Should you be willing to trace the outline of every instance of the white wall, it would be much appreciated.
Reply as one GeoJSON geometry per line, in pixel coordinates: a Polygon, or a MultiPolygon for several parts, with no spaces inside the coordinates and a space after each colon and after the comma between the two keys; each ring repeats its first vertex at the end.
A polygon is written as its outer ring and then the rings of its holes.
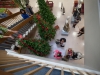
{"type": "Polygon", "coordinates": [[[95,69],[100,71],[100,27],[99,20],[99,16],[98,3],[99,5],[98,0],[84,0],[84,5],[85,3],[84,7],[85,5],[85,57],[84,61],[85,65],[89,66],[90,67],[95,68],[95,69]]]}

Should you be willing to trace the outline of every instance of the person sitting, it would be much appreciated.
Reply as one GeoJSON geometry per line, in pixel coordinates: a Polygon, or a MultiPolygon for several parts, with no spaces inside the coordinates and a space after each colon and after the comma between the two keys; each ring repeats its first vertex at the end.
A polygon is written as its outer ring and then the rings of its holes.
{"type": "Polygon", "coordinates": [[[54,53],[54,57],[59,60],[62,58],[62,55],[60,51],[59,50],[55,50],[54,53]]]}
{"type": "Polygon", "coordinates": [[[73,48],[69,48],[67,54],[67,56],[70,56],[68,57],[74,59],[77,58],[77,54],[75,54],[75,52],[71,49],[73,48]]]}
{"type": "Polygon", "coordinates": [[[68,55],[71,57],[73,56],[73,52],[72,48],[69,48],[67,54],[68,55]]]}
{"type": "Polygon", "coordinates": [[[23,9],[20,9],[21,17],[22,15],[23,19],[25,19],[29,18],[29,15],[25,13],[27,12],[23,9]]]}
{"type": "Polygon", "coordinates": [[[65,38],[61,38],[60,41],[60,46],[63,47],[64,47],[64,42],[65,44],[66,40],[65,38]]]}
{"type": "Polygon", "coordinates": [[[4,36],[3,34],[9,31],[9,32],[16,33],[18,32],[16,31],[14,31],[1,26],[0,27],[0,38],[10,38],[14,39],[15,38],[10,35],[8,36],[4,36]]]}
{"type": "Polygon", "coordinates": [[[71,49],[73,48],[69,48],[67,52],[67,55],[65,56],[69,57],[69,60],[71,58],[75,60],[76,59],[82,59],[83,57],[83,55],[79,52],[75,52],[71,49]]]}
{"type": "Polygon", "coordinates": [[[85,27],[81,28],[79,32],[77,37],[82,36],[80,35],[84,34],[84,28],[85,27]]]}
{"type": "Polygon", "coordinates": [[[64,38],[59,39],[61,40],[57,39],[56,44],[62,46],[60,47],[64,47],[64,43],[66,42],[66,39],[64,38]]]}
{"type": "Polygon", "coordinates": [[[70,56],[69,55],[65,55],[62,59],[62,60],[67,61],[69,60],[70,56]]]}

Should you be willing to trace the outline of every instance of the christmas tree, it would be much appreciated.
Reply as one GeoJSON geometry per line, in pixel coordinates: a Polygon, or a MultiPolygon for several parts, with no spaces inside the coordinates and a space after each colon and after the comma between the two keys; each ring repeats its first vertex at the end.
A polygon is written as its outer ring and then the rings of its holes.
{"type": "Polygon", "coordinates": [[[34,20],[37,24],[40,37],[45,40],[47,41],[53,39],[55,36],[56,32],[55,28],[54,28],[48,23],[44,21],[41,17],[42,16],[37,15],[35,16],[34,14],[34,20]]]}
{"type": "Polygon", "coordinates": [[[19,45],[23,47],[27,47],[30,51],[32,53],[39,56],[44,56],[48,55],[50,51],[50,47],[48,42],[42,39],[37,39],[39,40],[35,39],[34,40],[30,39],[22,39],[20,40],[19,41],[19,45]]]}
{"type": "Polygon", "coordinates": [[[50,25],[53,25],[56,19],[52,12],[51,13],[50,9],[45,2],[45,0],[37,0],[38,2],[40,14],[44,21],[48,22],[50,25]]]}

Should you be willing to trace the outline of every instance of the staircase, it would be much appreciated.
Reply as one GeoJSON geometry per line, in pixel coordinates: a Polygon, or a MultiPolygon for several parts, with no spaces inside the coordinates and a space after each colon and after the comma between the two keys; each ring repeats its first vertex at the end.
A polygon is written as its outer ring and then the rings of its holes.
{"type": "MultiPolygon", "coordinates": [[[[24,35],[22,36],[25,37],[35,28],[36,24],[32,24],[34,23],[29,21],[32,21],[33,17],[32,16],[29,18],[25,20],[23,20],[20,13],[18,12],[14,14],[5,18],[0,20],[0,24],[3,26],[7,27],[8,29],[17,30],[18,30],[18,33],[16,34],[11,34],[14,38],[15,38],[19,35],[18,34],[24,35]]],[[[8,39],[2,40],[0,40],[1,41],[0,46],[0,50],[11,49],[12,45],[14,45],[16,41],[16,39],[6,38],[8,39]]],[[[11,35],[9,34],[11,33],[7,33],[7,34],[4,35],[11,35]]]]}
{"type": "MultiPolygon", "coordinates": [[[[57,66],[59,65],[53,65],[55,64],[51,65],[50,63],[42,62],[30,59],[27,59],[26,57],[26,59],[22,57],[23,58],[13,56],[11,55],[7,55],[7,52],[3,50],[0,50],[0,57],[3,57],[1,58],[0,59],[0,75],[4,75],[1,73],[5,73],[5,75],[10,75],[8,74],[15,75],[100,75],[98,74],[94,73],[96,74],[90,72],[79,70],[70,68],[65,66],[65,67],[60,66],[62,65],[57,66]]],[[[24,56],[29,57],[29,56],[24,55],[24,56]]],[[[16,55],[16,54],[17,53],[13,54],[16,55]]]]}

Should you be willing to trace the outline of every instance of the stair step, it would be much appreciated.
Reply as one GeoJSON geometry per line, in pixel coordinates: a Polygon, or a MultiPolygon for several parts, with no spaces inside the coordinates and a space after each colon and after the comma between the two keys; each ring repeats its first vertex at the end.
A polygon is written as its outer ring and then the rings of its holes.
{"type": "Polygon", "coordinates": [[[14,42],[6,40],[4,43],[12,45],[14,42]]]}
{"type": "Polygon", "coordinates": [[[0,61],[0,64],[4,64],[17,62],[23,62],[27,60],[10,60],[8,61],[0,61]]]}
{"type": "Polygon", "coordinates": [[[0,50],[10,49],[10,47],[0,47],[0,50]]]}
{"type": "MultiPolygon", "coordinates": [[[[40,67],[41,66],[37,65],[32,67],[31,67],[24,70],[19,71],[14,73],[14,75],[24,75],[24,74],[33,70],[40,67]]],[[[41,75],[40,73],[39,75],[41,75]]]]}
{"type": "Polygon", "coordinates": [[[10,29],[17,25],[24,20],[22,18],[21,20],[15,23],[9,27],[7,28],[10,29]]]}
{"type": "Polygon", "coordinates": [[[23,67],[31,65],[31,63],[25,63],[27,64],[23,64],[19,65],[6,68],[5,68],[1,70],[5,71],[18,68],[21,67],[23,67]]]}
{"type": "Polygon", "coordinates": [[[2,43],[1,45],[0,43],[0,46],[4,46],[11,47],[11,44],[2,43]]]}
{"type": "Polygon", "coordinates": [[[44,75],[51,69],[47,67],[44,68],[35,73],[34,75],[41,75],[39,74],[44,75]]]}
{"type": "Polygon", "coordinates": [[[53,69],[53,70],[50,75],[61,75],[61,70],[53,69]]]}
{"type": "Polygon", "coordinates": [[[9,64],[3,65],[0,66],[0,68],[4,68],[13,67],[19,65],[31,63],[33,61],[28,61],[30,62],[21,62],[9,64]]]}
{"type": "MultiPolygon", "coordinates": [[[[36,63],[26,66],[13,69],[9,70],[8,70],[5,72],[13,73],[23,70],[28,68],[28,69],[31,67],[38,65],[40,63],[36,63]]],[[[19,74],[22,75],[24,74],[19,74]]],[[[18,73],[17,75],[19,75],[18,73]]],[[[29,71],[30,71],[31,70],[29,70],[29,71]]],[[[25,72],[26,72],[26,71],[25,70],[25,72]]]]}
{"type": "Polygon", "coordinates": [[[12,44],[3,43],[1,44],[0,45],[0,49],[5,49],[3,50],[7,49],[10,49],[12,45],[12,44]]]}
{"type": "Polygon", "coordinates": [[[0,74],[3,75],[13,75],[13,74],[5,72],[1,70],[0,69],[0,74]]]}

